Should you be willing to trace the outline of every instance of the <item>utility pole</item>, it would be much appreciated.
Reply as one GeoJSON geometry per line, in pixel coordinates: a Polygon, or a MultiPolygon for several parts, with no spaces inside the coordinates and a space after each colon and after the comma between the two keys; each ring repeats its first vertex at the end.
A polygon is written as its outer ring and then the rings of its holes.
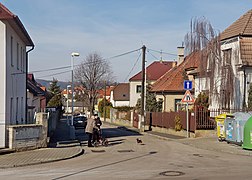
{"type": "Polygon", "coordinates": [[[103,110],[104,112],[103,111],[104,115],[104,122],[106,122],[106,81],[104,81],[104,106],[103,110]]]}
{"type": "Polygon", "coordinates": [[[142,77],[141,92],[141,116],[140,131],[142,127],[143,123],[144,125],[145,116],[144,118],[145,113],[144,110],[145,110],[144,106],[145,108],[145,99],[144,101],[145,97],[145,93],[144,95],[145,89],[145,59],[146,47],[147,46],[143,45],[142,50],[142,77]]]}

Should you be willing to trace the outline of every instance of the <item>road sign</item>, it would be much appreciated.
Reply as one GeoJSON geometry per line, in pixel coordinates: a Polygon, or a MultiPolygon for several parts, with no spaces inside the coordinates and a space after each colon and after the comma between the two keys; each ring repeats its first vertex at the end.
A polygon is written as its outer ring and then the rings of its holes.
{"type": "Polygon", "coordinates": [[[181,102],[186,103],[194,103],[195,100],[194,99],[191,94],[189,90],[187,90],[184,95],[183,100],[182,98],[181,102]]]}
{"type": "Polygon", "coordinates": [[[188,80],[184,80],[184,90],[192,90],[192,81],[188,80]]]}

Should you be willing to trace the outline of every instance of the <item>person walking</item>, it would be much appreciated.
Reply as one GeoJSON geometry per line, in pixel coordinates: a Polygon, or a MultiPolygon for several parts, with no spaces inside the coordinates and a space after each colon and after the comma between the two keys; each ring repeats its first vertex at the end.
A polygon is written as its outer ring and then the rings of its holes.
{"type": "Polygon", "coordinates": [[[102,124],[102,123],[98,115],[99,114],[94,114],[95,126],[96,124],[97,129],[94,129],[93,134],[93,141],[94,143],[99,141],[100,137],[101,129],[100,128],[102,124]]]}
{"type": "Polygon", "coordinates": [[[85,130],[85,132],[88,136],[88,147],[95,147],[92,145],[92,141],[94,129],[98,129],[98,128],[95,124],[95,120],[92,116],[92,118],[90,118],[87,120],[87,124],[85,130]]]}

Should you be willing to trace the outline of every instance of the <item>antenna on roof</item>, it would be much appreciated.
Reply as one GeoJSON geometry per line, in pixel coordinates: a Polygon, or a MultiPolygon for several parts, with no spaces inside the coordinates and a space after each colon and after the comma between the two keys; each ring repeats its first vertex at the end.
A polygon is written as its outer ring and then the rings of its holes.
{"type": "Polygon", "coordinates": [[[160,50],[160,63],[164,62],[163,61],[162,56],[162,50],[160,50]]]}

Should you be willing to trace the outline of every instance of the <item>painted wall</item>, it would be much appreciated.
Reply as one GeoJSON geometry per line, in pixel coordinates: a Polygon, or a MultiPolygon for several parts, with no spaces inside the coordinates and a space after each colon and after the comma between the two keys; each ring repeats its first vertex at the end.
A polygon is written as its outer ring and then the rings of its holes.
{"type": "Polygon", "coordinates": [[[1,84],[0,89],[0,135],[0,147],[4,147],[8,146],[6,139],[6,125],[19,124],[24,121],[25,115],[25,106],[26,84],[26,48],[24,43],[19,37],[9,24],[5,21],[0,21],[0,57],[1,65],[0,69],[1,71],[0,80],[1,84]]]}
{"type": "Polygon", "coordinates": [[[26,47],[24,43],[17,34],[7,22],[6,25],[6,80],[6,85],[7,89],[6,90],[6,115],[7,113],[6,120],[6,124],[20,124],[24,123],[25,114],[26,80],[26,47]],[[11,38],[12,40],[12,53],[11,50],[11,38]],[[13,60],[11,63],[11,56],[13,60]]]}
{"type": "MultiPolygon", "coordinates": [[[[137,86],[140,85],[141,87],[141,81],[130,81],[130,107],[135,107],[136,104],[138,99],[140,98],[141,94],[142,93],[137,93],[137,86]]],[[[152,81],[148,82],[148,83],[152,84],[156,81],[152,81]]]]}
{"type": "Polygon", "coordinates": [[[1,63],[0,70],[0,83],[1,81],[0,90],[0,148],[3,147],[5,147],[6,127],[5,121],[6,119],[6,79],[6,65],[5,61],[6,57],[6,35],[6,28],[4,23],[0,21],[0,59],[1,63]]]}

